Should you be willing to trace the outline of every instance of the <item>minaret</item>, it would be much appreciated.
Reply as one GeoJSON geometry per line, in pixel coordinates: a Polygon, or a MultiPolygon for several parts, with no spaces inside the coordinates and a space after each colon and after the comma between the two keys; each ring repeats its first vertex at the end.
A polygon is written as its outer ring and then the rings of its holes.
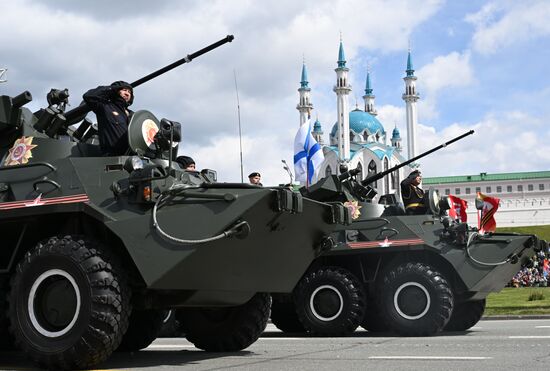
{"type": "Polygon", "coordinates": [[[399,153],[402,151],[401,140],[399,129],[398,130],[396,123],[395,126],[392,132],[391,142],[391,146],[393,146],[399,153]]]}
{"type": "Polygon", "coordinates": [[[333,89],[337,96],[337,111],[338,117],[337,121],[338,125],[338,153],[340,163],[348,162],[350,158],[349,109],[348,95],[351,91],[351,85],[348,84],[348,72],[349,70],[346,65],[342,40],[340,40],[339,54],[338,61],[338,66],[335,70],[337,77],[337,82],[333,89]]]}
{"type": "Polygon", "coordinates": [[[296,108],[300,113],[300,126],[304,124],[308,119],[308,117],[311,113],[313,106],[310,101],[310,92],[311,90],[308,85],[307,76],[307,72],[305,62],[303,62],[301,77],[300,88],[298,89],[299,95],[299,103],[296,108]]]}
{"type": "Polygon", "coordinates": [[[410,159],[417,155],[416,137],[417,117],[417,109],[416,102],[418,101],[419,97],[415,86],[417,78],[414,74],[411,58],[411,52],[409,48],[408,54],[406,74],[404,78],[405,84],[405,92],[402,96],[402,98],[406,103],[406,112],[407,134],[407,140],[408,158],[410,159]]]}
{"type": "Polygon", "coordinates": [[[375,111],[374,105],[375,95],[372,94],[373,90],[371,86],[370,75],[370,71],[368,67],[367,72],[366,83],[365,94],[363,97],[365,106],[364,111],[369,113],[374,116],[378,115],[376,109],[375,111]]]}

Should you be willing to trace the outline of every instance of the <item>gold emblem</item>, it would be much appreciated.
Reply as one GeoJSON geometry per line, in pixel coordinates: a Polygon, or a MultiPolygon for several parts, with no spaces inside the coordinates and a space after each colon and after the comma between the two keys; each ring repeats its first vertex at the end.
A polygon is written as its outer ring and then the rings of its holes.
{"type": "Polygon", "coordinates": [[[38,146],[33,144],[32,145],[33,137],[26,137],[24,136],[17,140],[9,151],[8,155],[4,163],[4,166],[8,166],[19,165],[28,163],[29,159],[32,158],[32,154],[31,150],[38,146]]]}
{"type": "Polygon", "coordinates": [[[358,201],[348,201],[344,203],[344,206],[348,208],[350,210],[352,217],[353,220],[357,219],[361,215],[360,208],[362,208],[362,206],[358,205],[358,201]]]}

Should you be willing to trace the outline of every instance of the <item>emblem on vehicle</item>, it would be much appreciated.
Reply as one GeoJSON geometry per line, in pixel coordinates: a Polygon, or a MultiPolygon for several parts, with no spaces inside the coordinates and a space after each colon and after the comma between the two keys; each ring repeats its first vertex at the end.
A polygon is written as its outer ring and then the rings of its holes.
{"type": "Polygon", "coordinates": [[[358,201],[348,201],[344,203],[344,206],[348,208],[350,210],[352,217],[353,220],[357,219],[361,215],[360,208],[362,208],[362,206],[358,205],[358,201]]]}
{"type": "Polygon", "coordinates": [[[24,136],[19,139],[17,139],[11,149],[9,149],[9,152],[4,163],[4,166],[10,166],[17,165],[26,164],[32,156],[31,150],[38,146],[33,144],[32,145],[33,137],[26,137],[24,136]]]}

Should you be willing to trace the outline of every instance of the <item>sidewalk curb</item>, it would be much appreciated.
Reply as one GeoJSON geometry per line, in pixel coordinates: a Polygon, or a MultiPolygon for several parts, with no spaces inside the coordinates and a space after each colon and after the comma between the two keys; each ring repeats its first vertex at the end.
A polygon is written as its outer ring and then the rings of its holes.
{"type": "Polygon", "coordinates": [[[480,319],[483,320],[512,320],[523,319],[527,320],[538,319],[550,319],[550,315],[492,315],[490,316],[484,316],[480,319]]]}

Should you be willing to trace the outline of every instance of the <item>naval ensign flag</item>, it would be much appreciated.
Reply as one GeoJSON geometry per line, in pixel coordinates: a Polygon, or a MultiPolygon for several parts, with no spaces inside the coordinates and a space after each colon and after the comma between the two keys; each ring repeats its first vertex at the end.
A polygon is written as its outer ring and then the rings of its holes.
{"type": "Polygon", "coordinates": [[[311,133],[311,120],[308,120],[300,127],[296,135],[294,143],[294,163],[296,180],[304,182],[309,185],[316,171],[324,160],[324,156],[321,147],[314,138],[311,133]]]}

